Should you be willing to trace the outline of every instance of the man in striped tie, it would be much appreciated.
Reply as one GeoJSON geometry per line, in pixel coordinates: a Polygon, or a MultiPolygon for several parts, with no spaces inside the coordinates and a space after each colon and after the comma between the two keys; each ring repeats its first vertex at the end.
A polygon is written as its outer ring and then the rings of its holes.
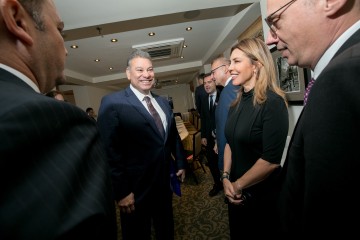
{"type": "Polygon", "coordinates": [[[99,111],[98,124],[101,135],[104,141],[112,174],[114,198],[119,208],[123,239],[151,239],[152,223],[155,230],[157,239],[174,239],[174,225],[172,203],[173,190],[175,191],[171,176],[174,171],[180,180],[184,180],[186,161],[183,146],[177,130],[174,115],[166,98],[153,94],[150,90],[155,82],[155,76],[151,58],[147,52],[136,50],[129,56],[126,71],[130,84],[126,89],[107,95],[102,99],[99,111]]]}

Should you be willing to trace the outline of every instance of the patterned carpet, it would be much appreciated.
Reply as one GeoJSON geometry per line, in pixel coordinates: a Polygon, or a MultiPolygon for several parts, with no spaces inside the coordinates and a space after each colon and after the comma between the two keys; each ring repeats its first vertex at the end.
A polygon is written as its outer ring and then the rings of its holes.
{"type": "MultiPolygon", "coordinates": [[[[224,196],[222,191],[214,197],[209,197],[208,193],[211,189],[213,185],[213,181],[209,170],[206,166],[206,174],[200,169],[195,171],[199,184],[195,183],[191,175],[187,175],[185,181],[182,185],[182,197],[174,196],[173,200],[175,229],[175,240],[228,240],[229,238],[228,219],[227,206],[224,202],[224,196]]],[[[121,230],[119,227],[119,240],[121,240],[121,230]]]]}

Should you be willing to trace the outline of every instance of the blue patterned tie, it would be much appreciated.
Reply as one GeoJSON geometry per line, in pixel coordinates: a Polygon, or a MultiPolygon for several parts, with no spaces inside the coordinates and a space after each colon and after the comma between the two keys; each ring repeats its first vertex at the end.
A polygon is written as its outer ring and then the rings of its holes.
{"type": "Polygon", "coordinates": [[[304,98],[304,106],[306,105],[309,94],[312,87],[315,81],[314,77],[313,79],[312,77],[310,82],[309,82],[307,87],[305,91],[304,98]]]}

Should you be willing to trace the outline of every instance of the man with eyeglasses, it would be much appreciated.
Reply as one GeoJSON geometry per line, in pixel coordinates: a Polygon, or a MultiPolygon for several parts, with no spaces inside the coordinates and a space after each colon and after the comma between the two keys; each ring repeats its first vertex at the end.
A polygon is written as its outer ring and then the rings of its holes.
{"type": "Polygon", "coordinates": [[[308,100],[300,115],[292,137],[281,177],[281,189],[279,203],[280,218],[282,230],[286,233],[306,234],[311,233],[321,233],[325,235],[333,235],[341,234],[342,239],[348,235],[358,234],[358,222],[353,220],[358,218],[360,211],[359,203],[360,199],[357,191],[359,180],[360,158],[357,150],[360,145],[360,32],[360,0],[295,0],[289,1],[267,0],[268,16],[265,20],[271,29],[266,41],[268,45],[275,45],[289,64],[312,68],[315,81],[308,96],[308,100]]]}
{"type": "Polygon", "coordinates": [[[216,141],[215,145],[214,150],[218,155],[218,164],[220,172],[224,171],[223,170],[223,164],[224,150],[226,142],[225,135],[224,131],[228,113],[231,102],[236,98],[238,86],[233,85],[231,76],[228,68],[230,65],[230,60],[222,56],[219,56],[212,60],[211,67],[211,74],[217,85],[224,86],[220,96],[218,104],[215,110],[216,136],[216,141]]]}

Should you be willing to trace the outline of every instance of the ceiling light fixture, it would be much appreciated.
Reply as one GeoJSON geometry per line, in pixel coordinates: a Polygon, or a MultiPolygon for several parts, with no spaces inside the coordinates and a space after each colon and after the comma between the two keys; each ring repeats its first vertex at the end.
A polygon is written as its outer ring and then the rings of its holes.
{"type": "Polygon", "coordinates": [[[113,70],[113,67],[109,67],[109,70],[113,70]]]}
{"type": "Polygon", "coordinates": [[[182,59],[185,57],[183,56],[179,57],[182,59]]]}
{"type": "Polygon", "coordinates": [[[110,41],[114,43],[119,41],[117,40],[119,39],[114,38],[110,40],[110,41]]]}
{"type": "Polygon", "coordinates": [[[183,48],[187,48],[187,45],[183,45],[183,48]]]}
{"type": "Polygon", "coordinates": [[[70,47],[73,49],[76,49],[80,46],[76,45],[71,45],[70,47]]]}
{"type": "Polygon", "coordinates": [[[148,33],[149,36],[155,36],[155,33],[153,32],[148,33]]]}
{"type": "Polygon", "coordinates": [[[191,31],[192,29],[192,27],[188,27],[187,26],[186,31],[191,31]]]}
{"type": "Polygon", "coordinates": [[[96,59],[93,61],[97,62],[100,62],[100,59],[96,59]]]}

